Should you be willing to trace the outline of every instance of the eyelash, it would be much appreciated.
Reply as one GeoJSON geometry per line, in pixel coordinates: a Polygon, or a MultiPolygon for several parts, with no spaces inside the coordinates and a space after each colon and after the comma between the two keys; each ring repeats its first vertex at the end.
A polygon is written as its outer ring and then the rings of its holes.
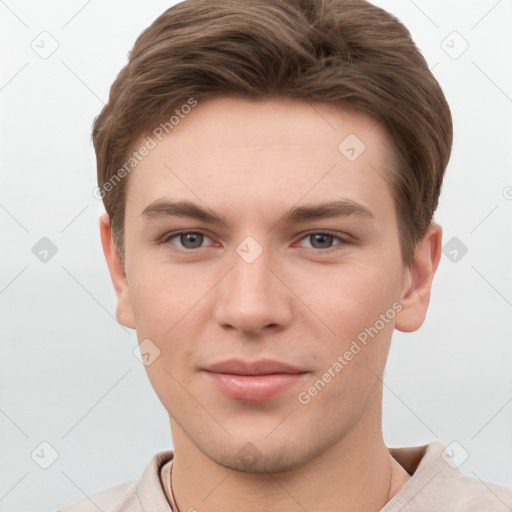
{"type": "MultiPolygon", "coordinates": [[[[308,248],[314,251],[329,252],[336,249],[339,246],[347,245],[349,243],[349,240],[343,238],[329,231],[313,231],[303,235],[299,240],[300,241],[312,236],[317,235],[325,235],[332,236],[334,240],[338,240],[339,243],[331,247],[323,249],[319,248],[310,247],[308,248]]],[[[163,237],[162,244],[167,244],[174,238],[176,238],[182,235],[191,234],[201,234],[206,237],[212,239],[206,233],[200,230],[186,230],[182,231],[172,232],[163,237]]],[[[178,247],[177,250],[187,252],[191,252],[195,251],[199,249],[203,249],[204,247],[195,248],[191,249],[178,247]]]]}

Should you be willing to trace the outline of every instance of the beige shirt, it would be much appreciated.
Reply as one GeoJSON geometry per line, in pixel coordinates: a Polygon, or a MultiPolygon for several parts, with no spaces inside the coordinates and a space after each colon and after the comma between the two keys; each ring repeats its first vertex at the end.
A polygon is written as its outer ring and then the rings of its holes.
{"type": "MultiPolygon", "coordinates": [[[[411,476],[404,486],[379,512],[512,512],[512,489],[463,475],[459,470],[451,467],[441,455],[445,448],[442,443],[436,441],[420,447],[389,448],[391,455],[411,476]]],[[[58,512],[141,512],[176,512],[170,489],[170,471],[172,464],[173,450],[159,452],[152,457],[139,480],[127,482],[94,494],[59,510],[58,512]]]]}

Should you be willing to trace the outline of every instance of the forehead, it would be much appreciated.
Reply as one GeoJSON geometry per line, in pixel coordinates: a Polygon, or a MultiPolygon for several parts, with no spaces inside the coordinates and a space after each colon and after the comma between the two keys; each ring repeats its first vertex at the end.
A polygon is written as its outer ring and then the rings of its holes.
{"type": "MultiPolygon", "coordinates": [[[[151,133],[152,148],[141,160],[130,174],[127,189],[127,213],[138,215],[150,202],[168,196],[202,201],[213,209],[239,205],[248,207],[254,201],[263,211],[285,209],[304,198],[308,202],[343,197],[367,205],[373,210],[385,210],[393,206],[389,188],[384,178],[392,157],[388,135],[373,118],[350,109],[286,98],[260,100],[256,101],[230,98],[214,98],[201,102],[179,121],[169,133],[158,138],[151,133]]],[[[134,147],[141,147],[147,139],[143,138],[134,147]]]]}

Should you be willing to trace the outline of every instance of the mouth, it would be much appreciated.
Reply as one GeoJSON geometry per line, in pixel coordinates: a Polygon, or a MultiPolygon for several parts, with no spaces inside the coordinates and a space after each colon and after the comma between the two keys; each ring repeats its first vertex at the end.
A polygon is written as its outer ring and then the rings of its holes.
{"type": "Polygon", "coordinates": [[[213,364],[203,369],[204,372],[216,388],[228,397],[236,400],[255,401],[264,401],[272,399],[302,381],[309,372],[282,362],[271,360],[262,360],[251,362],[232,359],[213,364]]]}

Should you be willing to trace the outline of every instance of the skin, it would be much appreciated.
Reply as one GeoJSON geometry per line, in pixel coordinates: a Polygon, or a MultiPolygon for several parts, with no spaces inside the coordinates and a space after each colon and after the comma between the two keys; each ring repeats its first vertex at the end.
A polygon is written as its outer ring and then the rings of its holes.
{"type": "Polygon", "coordinates": [[[397,218],[388,183],[383,179],[392,160],[391,144],[384,129],[368,116],[347,109],[286,98],[256,101],[217,97],[200,102],[131,172],[127,186],[124,266],[113,243],[106,212],[99,220],[103,247],[117,297],[117,321],[136,330],[139,341],[150,339],[161,353],[146,369],[151,383],[169,415],[174,447],[172,483],[179,510],[221,511],[336,511],[379,510],[410,478],[403,468],[391,457],[382,437],[382,377],[394,328],[408,332],[418,329],[424,321],[429,302],[432,280],[440,259],[442,229],[433,222],[425,238],[417,245],[413,262],[406,267],[401,260],[397,218]],[[309,373],[298,384],[272,399],[261,402],[238,401],[223,395],[200,369],[206,365],[233,357],[249,360],[269,358],[289,363],[309,373]],[[362,331],[374,324],[394,304],[401,304],[401,311],[305,406],[296,397],[319,379],[362,331]],[[355,215],[290,224],[278,221],[289,208],[342,199],[353,201],[373,212],[373,219],[355,215]],[[154,200],[189,200],[223,217],[225,223],[215,224],[187,217],[146,218],[141,213],[154,200]],[[367,149],[352,163],[337,148],[349,134],[356,134],[367,149]],[[264,252],[250,264],[235,251],[248,235],[255,239],[264,252]],[[200,247],[171,233],[183,229],[206,234],[200,247]],[[250,468],[239,452],[248,442],[258,457],[250,468]],[[308,236],[326,230],[335,236],[318,245],[318,237],[308,236]]]}

